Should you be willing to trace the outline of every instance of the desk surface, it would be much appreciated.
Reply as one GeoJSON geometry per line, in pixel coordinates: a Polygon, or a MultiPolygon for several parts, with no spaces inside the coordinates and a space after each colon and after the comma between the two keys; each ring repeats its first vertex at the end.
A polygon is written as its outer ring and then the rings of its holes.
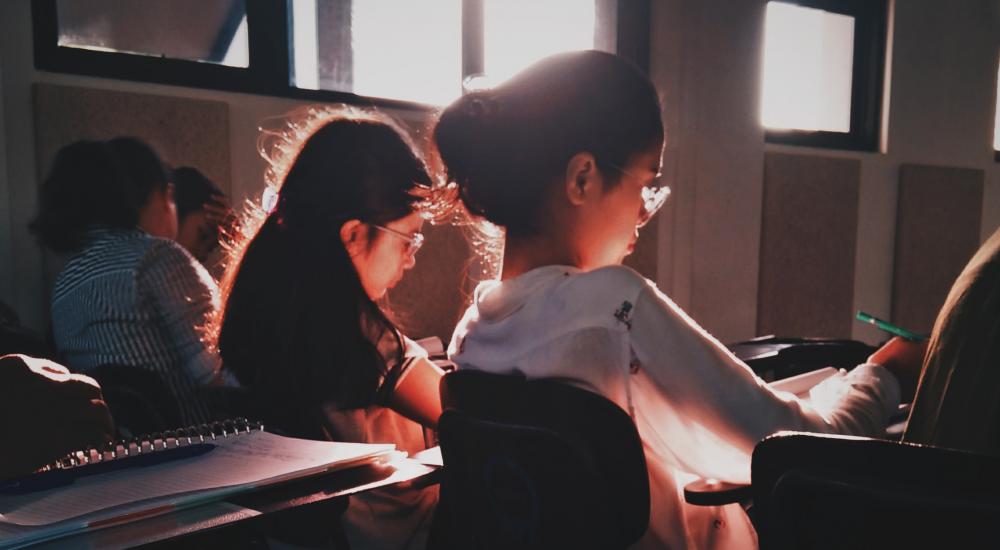
{"type": "Polygon", "coordinates": [[[169,541],[170,544],[185,545],[185,540],[208,532],[239,526],[247,526],[262,517],[295,508],[332,501],[358,492],[394,484],[427,484],[435,482],[434,469],[411,459],[396,457],[384,463],[370,464],[301,479],[240,494],[221,501],[59,539],[35,545],[30,548],[47,549],[72,547],[111,550],[169,541]]]}

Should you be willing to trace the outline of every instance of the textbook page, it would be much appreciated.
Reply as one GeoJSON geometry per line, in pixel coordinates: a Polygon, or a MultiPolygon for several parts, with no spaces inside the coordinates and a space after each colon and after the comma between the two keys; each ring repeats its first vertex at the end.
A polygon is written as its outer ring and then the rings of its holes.
{"type": "MultiPolygon", "coordinates": [[[[0,494],[0,524],[40,528],[74,520],[86,526],[105,520],[157,507],[202,502],[247,489],[367,462],[392,452],[396,446],[389,444],[368,444],[302,440],[280,436],[262,431],[255,431],[234,436],[205,441],[215,447],[205,454],[143,467],[128,467],[94,475],[86,475],[65,486],[24,494],[0,494]]],[[[0,547],[9,542],[0,536],[0,547]]]]}

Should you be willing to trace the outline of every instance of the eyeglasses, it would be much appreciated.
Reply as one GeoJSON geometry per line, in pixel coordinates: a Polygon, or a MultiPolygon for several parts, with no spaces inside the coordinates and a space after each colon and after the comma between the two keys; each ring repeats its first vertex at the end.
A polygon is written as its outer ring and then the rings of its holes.
{"type": "MultiPolygon", "coordinates": [[[[671,193],[670,187],[665,185],[647,185],[642,187],[641,192],[641,196],[643,203],[639,217],[636,223],[637,229],[645,226],[664,204],[671,193]]],[[[611,163],[611,167],[626,175],[636,178],[639,178],[630,171],[611,163]]],[[[661,174],[656,174],[657,179],[661,174]]]]}
{"type": "Polygon", "coordinates": [[[376,224],[370,224],[375,228],[406,241],[408,244],[406,252],[409,256],[414,256],[422,246],[424,242],[424,235],[421,233],[415,233],[411,235],[376,224]]]}

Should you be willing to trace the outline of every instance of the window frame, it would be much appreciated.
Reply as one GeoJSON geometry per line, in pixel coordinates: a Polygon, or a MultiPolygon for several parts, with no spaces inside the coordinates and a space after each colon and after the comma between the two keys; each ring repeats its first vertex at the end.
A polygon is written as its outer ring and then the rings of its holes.
{"type": "Polygon", "coordinates": [[[768,0],[810,8],[854,17],[854,53],[852,61],[852,71],[850,131],[845,133],[839,132],[765,128],[765,142],[770,143],[834,149],[875,152],[879,151],[885,74],[885,62],[888,25],[888,0],[768,0]]]}
{"type": "MultiPolygon", "coordinates": [[[[32,0],[32,22],[34,34],[34,63],[36,69],[44,71],[244,93],[319,102],[341,103],[427,112],[437,110],[439,106],[403,100],[365,96],[343,91],[301,89],[290,84],[292,50],[287,23],[290,11],[289,0],[245,0],[249,54],[248,68],[234,67],[211,63],[107,51],[99,51],[58,45],[57,0],[32,0]]],[[[633,61],[644,73],[649,71],[649,22],[650,0],[617,0],[617,55],[633,61]]],[[[462,0],[462,55],[463,77],[483,72],[483,0],[462,0]]]]}

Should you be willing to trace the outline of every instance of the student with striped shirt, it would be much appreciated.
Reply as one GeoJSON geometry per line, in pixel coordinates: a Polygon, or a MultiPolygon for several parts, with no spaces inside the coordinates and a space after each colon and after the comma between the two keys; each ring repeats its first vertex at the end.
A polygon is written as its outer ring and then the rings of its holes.
{"type": "Polygon", "coordinates": [[[177,217],[167,170],[151,147],[134,138],[118,138],[107,141],[77,141],[58,151],[42,190],[40,213],[30,226],[42,244],[57,252],[71,254],[54,287],[51,304],[52,328],[59,359],[73,370],[86,373],[104,365],[132,366],[155,372],[177,400],[182,421],[192,423],[208,420],[210,413],[198,390],[199,386],[225,383],[218,354],[204,342],[203,330],[218,304],[218,289],[212,278],[193,257],[173,240],[177,233],[177,217]]]}

